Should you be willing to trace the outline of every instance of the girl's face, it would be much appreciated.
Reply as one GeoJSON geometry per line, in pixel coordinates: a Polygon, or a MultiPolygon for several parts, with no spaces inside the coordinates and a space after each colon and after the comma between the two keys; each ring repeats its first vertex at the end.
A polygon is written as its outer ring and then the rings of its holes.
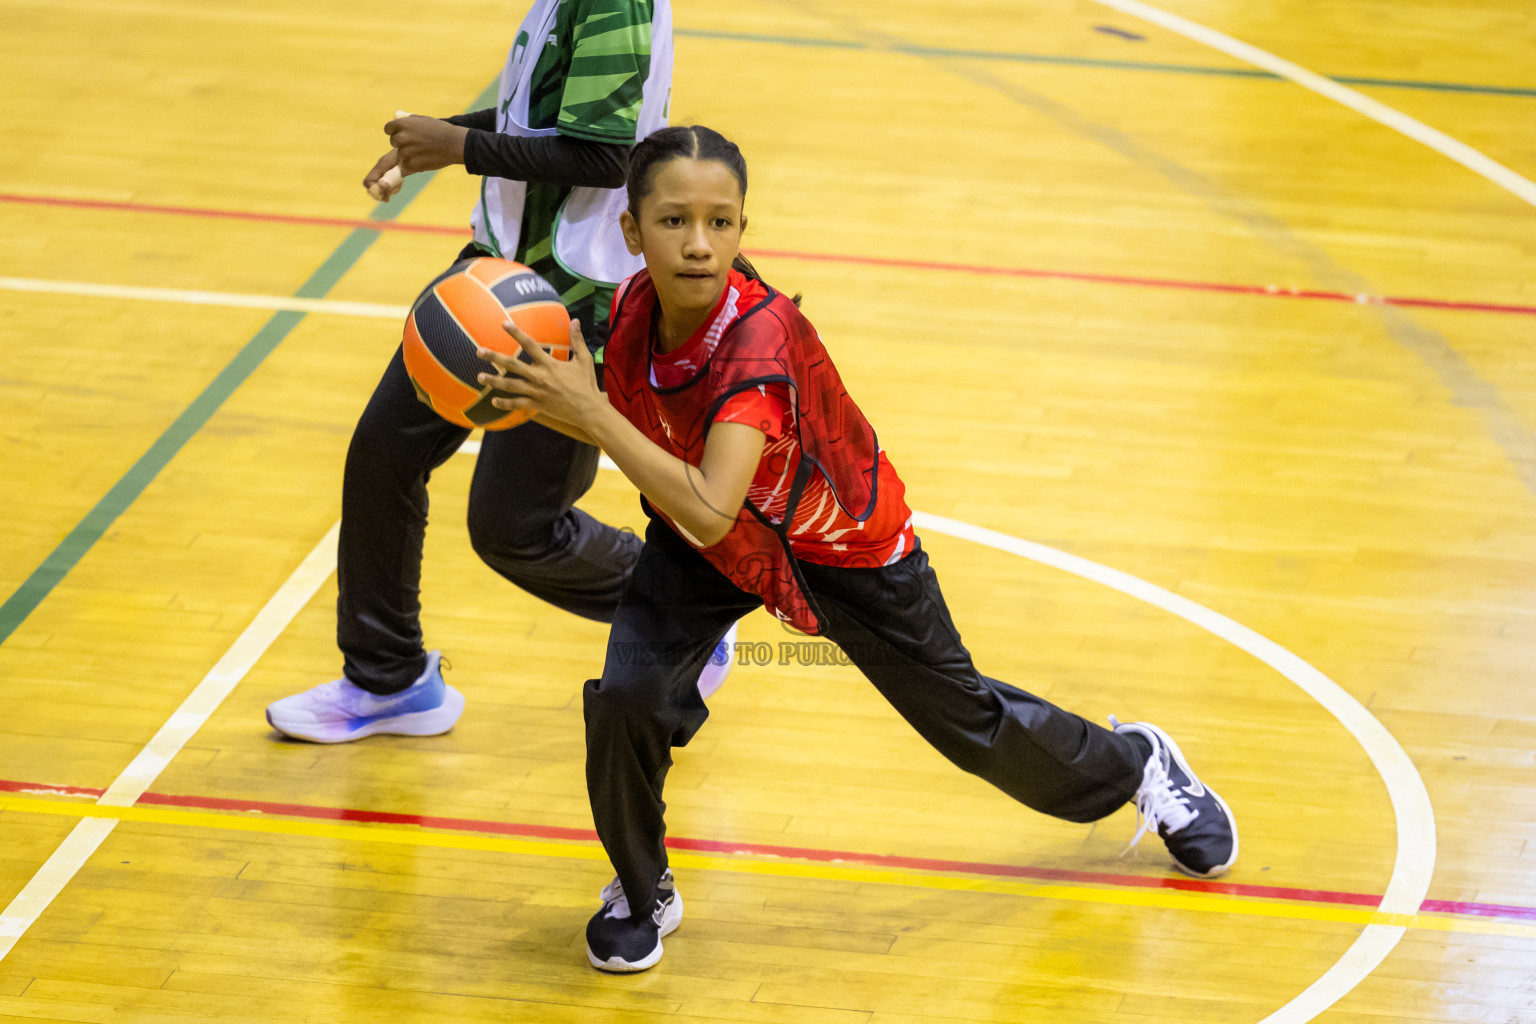
{"type": "Polygon", "coordinates": [[[625,210],[620,220],[630,253],[643,256],[665,311],[711,309],[725,289],[727,273],[738,252],[746,219],[742,211],[745,199],[734,175],[722,162],[682,157],[669,160],[652,171],[651,191],[641,201],[638,219],[625,210]]]}

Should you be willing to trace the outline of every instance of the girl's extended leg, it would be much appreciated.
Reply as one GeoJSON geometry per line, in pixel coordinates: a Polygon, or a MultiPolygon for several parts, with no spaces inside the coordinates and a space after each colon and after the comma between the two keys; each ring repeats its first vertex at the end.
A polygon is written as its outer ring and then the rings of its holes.
{"type": "Polygon", "coordinates": [[[894,565],[869,569],[848,569],[802,563],[802,570],[826,620],[826,637],[839,645],[882,694],[925,739],[959,767],[981,777],[1032,809],[1071,821],[1086,822],[1106,816],[1136,795],[1151,749],[1145,740],[1107,730],[1033,695],[978,673],[954,626],[926,553],[919,549],[894,565]]]}

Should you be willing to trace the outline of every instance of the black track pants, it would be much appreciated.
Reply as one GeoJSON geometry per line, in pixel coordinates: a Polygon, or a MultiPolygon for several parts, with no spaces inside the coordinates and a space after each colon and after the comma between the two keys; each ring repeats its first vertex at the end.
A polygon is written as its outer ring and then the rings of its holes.
{"type": "MultiPolygon", "coordinates": [[[[360,687],[382,695],[406,688],[423,672],[426,660],[419,619],[420,570],[428,511],[427,483],[432,472],[460,447],[470,432],[443,420],[417,399],[397,349],[355,429],[346,460],[338,557],[338,637],[346,676],[360,687]]],[[[498,573],[539,598],[585,618],[610,622],[641,546],[640,537],[604,524],[572,506],[593,485],[599,451],[533,422],[485,434],[469,494],[468,525],[473,548],[498,573]]],[[[582,324],[590,338],[593,325],[582,324]]]]}
{"type": "MultiPolygon", "coordinates": [[[[825,638],[839,645],[908,723],[948,759],[1035,810],[1066,820],[1088,822],[1109,814],[1132,798],[1140,782],[1146,754],[1136,743],[1014,687],[979,674],[961,642],[925,553],[918,549],[894,565],[867,570],[800,564],[825,620],[825,638]]],[[[652,520],[643,550],[614,619],[602,678],[586,683],[587,781],[597,831],[627,893],[650,893],[666,865],[663,787],[673,747],[685,745],[708,717],[695,685],[699,672],[730,624],[762,602],[739,589],[661,521],[652,520]]]]}

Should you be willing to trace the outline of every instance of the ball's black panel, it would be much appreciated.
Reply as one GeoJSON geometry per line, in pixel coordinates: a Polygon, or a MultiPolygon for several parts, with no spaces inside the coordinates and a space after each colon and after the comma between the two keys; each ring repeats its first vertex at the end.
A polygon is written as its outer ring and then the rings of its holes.
{"type": "Polygon", "coordinates": [[[413,313],[417,330],[425,346],[446,369],[467,386],[477,391],[482,387],[477,378],[480,373],[497,373],[495,367],[475,356],[476,344],[461,327],[434,293],[428,293],[419,300],[413,313]]]}
{"type": "Polygon", "coordinates": [[[494,398],[500,396],[504,397],[501,392],[491,391],[483,395],[468,407],[462,410],[462,414],[472,423],[483,427],[511,414],[506,410],[497,408],[490,403],[494,398]]]}
{"type": "Polygon", "coordinates": [[[560,302],[560,296],[556,289],[541,277],[531,271],[526,273],[517,274],[500,281],[491,287],[492,292],[505,308],[511,309],[534,302],[543,302],[547,301],[560,302]]]}

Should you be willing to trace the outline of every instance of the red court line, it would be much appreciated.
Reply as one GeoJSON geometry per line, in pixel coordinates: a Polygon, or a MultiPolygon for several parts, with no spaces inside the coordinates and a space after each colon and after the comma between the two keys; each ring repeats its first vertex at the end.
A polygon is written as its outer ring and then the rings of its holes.
{"type": "Polygon", "coordinates": [[[1029,268],[1024,268],[819,253],[815,254],[783,250],[752,250],[748,255],[894,268],[954,272],[981,275],[1063,280],[1078,282],[1219,293],[1260,297],[1330,301],[1364,305],[1380,305],[1536,315],[1536,306],[1372,295],[1269,285],[1251,285],[1029,268]]]}
{"type": "Polygon", "coordinates": [[[468,228],[401,223],[397,220],[379,221],[229,210],[201,207],[194,207],[0,193],[0,202],[20,204],[139,213],[143,213],[328,227],[363,228],[385,231],[401,231],[434,234],[467,235],[468,228]]]}
{"type": "MultiPolygon", "coordinates": [[[[983,876],[1141,888],[1165,889],[1302,902],[1340,904],[1376,908],[1381,900],[1378,895],[1327,890],[1208,881],[1177,877],[1156,877],[881,854],[671,836],[665,843],[674,850],[779,857],[824,863],[842,863],[983,876]]],[[[138,803],[160,806],[263,813],[314,819],[401,825],[482,834],[597,842],[594,830],[523,823],[512,823],[206,796],[164,794],[147,791],[138,803]]],[[[1536,920],[1536,907],[1425,900],[1420,911],[1530,920],[1536,920]]],[[[0,779],[0,791],[53,795],[99,797],[105,790],[0,779]]]]}
{"type": "MultiPolygon", "coordinates": [[[[1382,296],[1271,285],[1251,285],[1033,268],[1023,268],[840,254],[761,249],[752,249],[750,256],[876,267],[1034,279],[1275,298],[1522,315],[1536,315],[1536,305],[1509,304],[1395,296],[1382,296]]],[[[467,229],[461,227],[270,213],[0,193],[0,202],[74,208],[281,223],[311,226],[358,228],[467,237],[467,229]]]]}

